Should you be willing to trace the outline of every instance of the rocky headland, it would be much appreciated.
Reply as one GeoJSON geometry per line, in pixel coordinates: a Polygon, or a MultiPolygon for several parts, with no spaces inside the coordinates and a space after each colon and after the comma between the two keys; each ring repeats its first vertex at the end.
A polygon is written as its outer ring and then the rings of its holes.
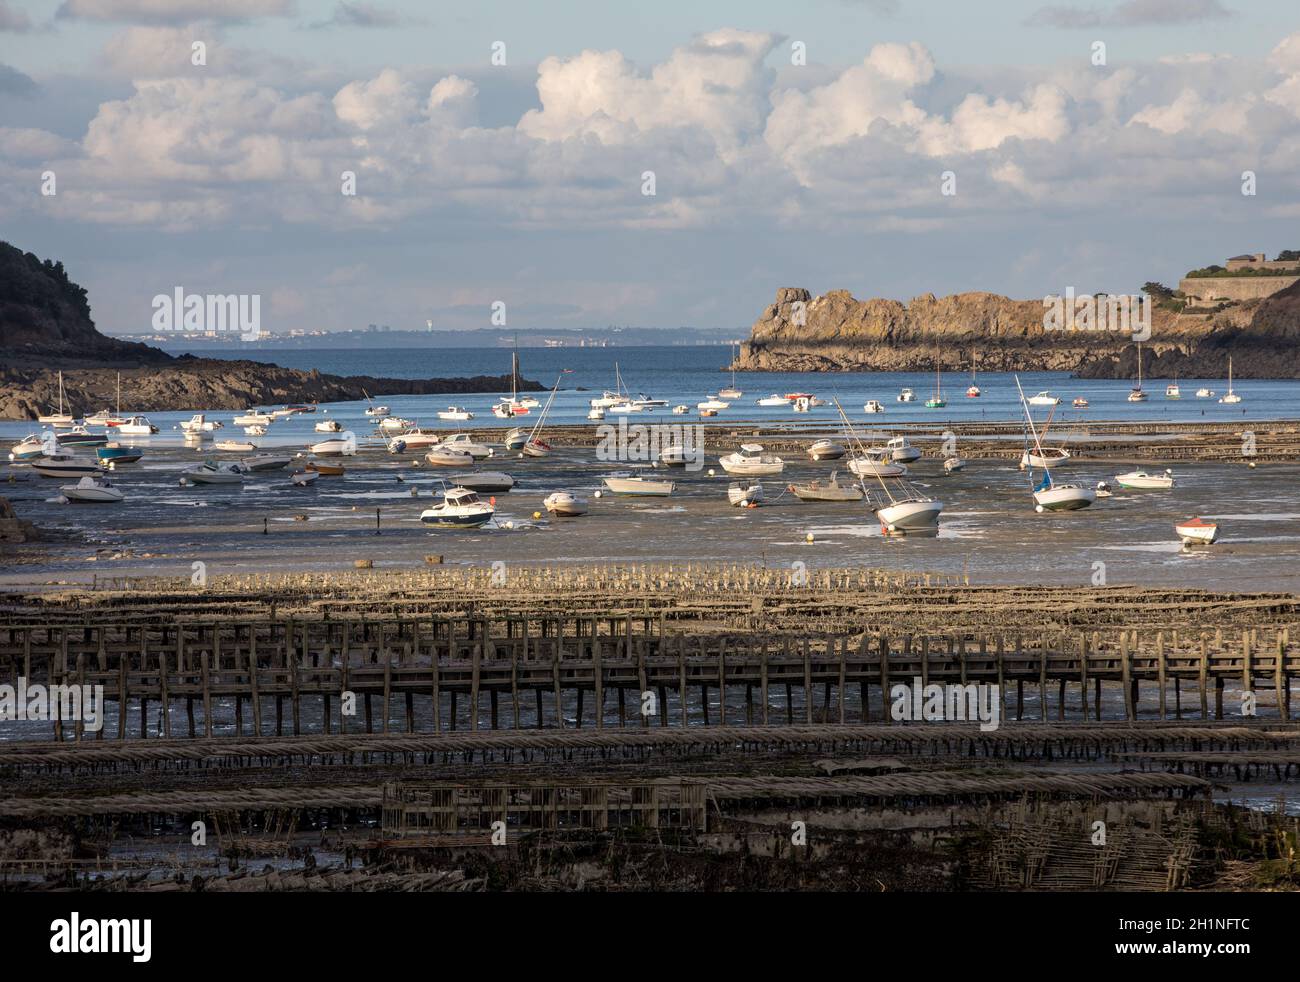
{"type": "MultiPolygon", "coordinates": [[[[735,364],[737,370],[811,372],[932,370],[937,363],[943,370],[1021,371],[1034,370],[1063,371],[1090,378],[1127,378],[1136,373],[1137,346],[1132,336],[1106,331],[1046,331],[1043,300],[1017,300],[990,293],[974,292],[942,297],[926,294],[906,303],[885,299],[858,300],[842,289],[814,297],[804,288],[784,288],[753,325],[749,341],[743,344],[735,364]]],[[[1151,309],[1151,337],[1143,343],[1143,370],[1148,376],[1223,377],[1231,354],[1236,377],[1300,378],[1300,283],[1267,298],[1234,303],[1206,313],[1182,313],[1154,303],[1151,309]]]]}
{"type": "MultiPolygon", "coordinates": [[[[510,375],[457,378],[402,379],[331,375],[257,362],[173,356],[150,346],[104,336],[95,328],[85,290],[71,280],[62,266],[0,242],[0,419],[33,419],[58,404],[58,371],[62,371],[67,403],[77,415],[115,407],[117,380],[120,372],[124,411],[233,410],[251,406],[353,400],[399,394],[445,394],[509,392],[510,375]]],[[[520,378],[520,390],[543,391],[540,383],[520,378]]]]}

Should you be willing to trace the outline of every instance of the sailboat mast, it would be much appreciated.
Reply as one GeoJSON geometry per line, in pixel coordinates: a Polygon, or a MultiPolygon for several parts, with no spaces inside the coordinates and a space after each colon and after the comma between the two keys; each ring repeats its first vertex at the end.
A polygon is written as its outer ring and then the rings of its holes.
{"type": "MultiPolygon", "coordinates": [[[[842,420],[851,445],[855,447],[859,453],[866,454],[867,450],[858,436],[854,427],[841,405],[838,396],[833,396],[834,402],[842,420]]],[[[898,503],[878,470],[872,470],[885,493],[890,500],[891,506],[898,503]]]]}
{"type": "MultiPolygon", "coordinates": [[[[1035,446],[1040,460],[1045,460],[1042,445],[1026,401],[1017,374],[1016,379],[1017,387],[1023,411],[1026,417],[1035,446]]],[[[1054,486],[1050,468],[1043,467],[1050,486],[1054,486]]],[[[1032,486],[1032,466],[1029,470],[1031,488],[1032,486]]]]}

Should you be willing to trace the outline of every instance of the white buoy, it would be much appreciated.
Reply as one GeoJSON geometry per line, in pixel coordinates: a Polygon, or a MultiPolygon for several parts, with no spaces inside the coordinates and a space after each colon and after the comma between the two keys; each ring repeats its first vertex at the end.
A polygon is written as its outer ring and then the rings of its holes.
{"type": "Polygon", "coordinates": [[[708,473],[708,476],[713,477],[715,476],[715,470],[712,468],[710,468],[707,473],[708,473]]]}
{"type": "Polygon", "coordinates": [[[602,497],[602,490],[597,490],[593,493],[593,497],[598,498],[602,497]]]}

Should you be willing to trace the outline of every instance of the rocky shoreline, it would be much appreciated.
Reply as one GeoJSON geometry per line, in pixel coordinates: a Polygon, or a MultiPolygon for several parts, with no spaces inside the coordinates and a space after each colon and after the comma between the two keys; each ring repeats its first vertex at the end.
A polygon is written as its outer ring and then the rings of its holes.
{"type": "MultiPolygon", "coordinates": [[[[344,377],[250,361],[179,358],[166,365],[120,369],[123,410],[142,412],[228,410],[293,403],[338,402],[401,394],[509,393],[511,386],[510,375],[457,378],[399,379],[358,376],[344,377]]],[[[57,404],[57,372],[53,369],[0,371],[0,419],[34,419],[57,404]]],[[[76,414],[88,414],[104,408],[115,409],[118,369],[64,369],[65,402],[76,414]]],[[[520,378],[520,391],[543,391],[541,384],[520,378]]]]}
{"type": "MultiPolygon", "coordinates": [[[[1106,332],[1046,332],[1043,326],[1044,306],[1042,300],[1016,300],[989,293],[968,293],[939,298],[930,293],[906,303],[883,299],[857,300],[847,291],[831,291],[817,298],[802,288],[784,288],[755,323],[733,366],[738,371],[825,372],[933,370],[937,366],[944,371],[1063,371],[1087,378],[1129,378],[1136,374],[1137,346],[1131,335],[1106,332]]],[[[1143,343],[1143,370],[1149,377],[1224,377],[1230,354],[1237,378],[1300,378],[1300,288],[1300,283],[1266,299],[1236,303],[1212,314],[1180,314],[1157,306],[1151,311],[1151,338],[1143,343]]]]}

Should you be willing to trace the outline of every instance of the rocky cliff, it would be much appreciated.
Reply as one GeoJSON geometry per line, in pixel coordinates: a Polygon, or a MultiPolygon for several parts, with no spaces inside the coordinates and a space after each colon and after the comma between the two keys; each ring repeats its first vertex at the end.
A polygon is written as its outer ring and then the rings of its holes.
{"type": "MultiPolygon", "coordinates": [[[[69,410],[80,415],[114,407],[117,378],[120,372],[124,410],[144,411],[241,409],[253,405],[358,400],[366,392],[375,397],[398,394],[451,394],[510,391],[509,375],[411,380],[359,376],[341,377],[251,361],[174,357],[150,346],[106,337],[95,329],[85,290],[70,280],[62,266],[0,242],[0,419],[33,419],[57,404],[57,372],[62,369],[69,410]]],[[[520,379],[520,389],[541,392],[539,383],[520,379]]]]}
{"type": "MultiPolygon", "coordinates": [[[[988,371],[1035,370],[1067,371],[1086,377],[1128,377],[1135,373],[1137,350],[1132,337],[1103,331],[1045,331],[1043,300],[1016,300],[994,294],[974,292],[942,297],[926,294],[905,303],[883,299],[858,300],[842,289],[815,298],[805,289],[785,288],[757,321],[735,364],[738,370],[787,371],[914,371],[939,366],[947,371],[975,368],[988,371]]],[[[1179,314],[1157,306],[1152,309],[1150,339],[1143,344],[1144,371],[1152,376],[1218,377],[1225,373],[1229,353],[1239,377],[1300,377],[1300,283],[1267,299],[1237,304],[1211,314],[1179,314]]]]}

